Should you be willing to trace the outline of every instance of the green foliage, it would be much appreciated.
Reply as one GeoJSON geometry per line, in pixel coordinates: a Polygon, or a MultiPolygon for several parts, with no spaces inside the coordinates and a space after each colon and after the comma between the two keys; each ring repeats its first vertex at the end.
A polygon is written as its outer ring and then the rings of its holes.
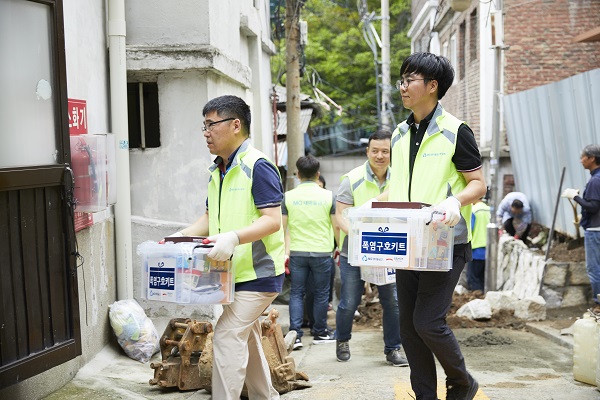
{"type": "MultiPolygon", "coordinates": [[[[332,113],[324,112],[320,121],[314,121],[313,124],[330,124],[341,120],[345,124],[354,127],[377,124],[377,107],[375,65],[374,55],[363,36],[361,19],[357,7],[357,1],[341,0],[307,0],[300,13],[300,19],[308,22],[308,44],[303,48],[304,74],[301,83],[301,91],[314,97],[312,83],[345,109],[343,115],[338,117],[332,113]]],[[[392,85],[398,79],[401,62],[410,54],[410,40],[406,35],[410,25],[410,0],[390,0],[390,27],[391,71],[392,85]]],[[[274,79],[280,78],[278,84],[285,84],[285,38],[276,43],[279,51],[272,59],[272,70],[274,79]]],[[[397,90],[392,90],[392,101],[396,106],[394,110],[397,122],[407,116],[398,114],[403,110],[397,90]]],[[[368,11],[380,15],[380,0],[368,0],[368,11]]],[[[375,25],[377,32],[381,33],[380,21],[376,20],[375,25]]],[[[380,48],[378,54],[378,61],[382,60],[380,48]]]]}

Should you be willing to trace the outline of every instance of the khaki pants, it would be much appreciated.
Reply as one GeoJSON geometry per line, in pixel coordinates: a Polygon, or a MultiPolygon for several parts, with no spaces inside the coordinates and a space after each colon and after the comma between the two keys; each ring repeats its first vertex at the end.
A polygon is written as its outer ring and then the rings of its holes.
{"type": "Polygon", "coordinates": [[[245,381],[248,391],[249,399],[279,400],[279,394],[272,385],[269,367],[262,348],[261,339],[261,328],[258,319],[276,297],[278,293],[240,291],[235,293],[234,302],[224,306],[223,313],[216,324],[213,342],[212,399],[217,400],[239,400],[245,381]]]}

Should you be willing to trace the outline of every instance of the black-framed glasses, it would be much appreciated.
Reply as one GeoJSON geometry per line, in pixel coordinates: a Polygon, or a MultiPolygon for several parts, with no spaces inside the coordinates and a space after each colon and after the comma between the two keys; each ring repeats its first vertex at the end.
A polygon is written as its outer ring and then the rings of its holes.
{"type": "Polygon", "coordinates": [[[403,78],[396,82],[396,87],[399,91],[402,87],[406,90],[413,81],[427,81],[431,79],[427,78],[420,78],[416,79],[408,78],[406,80],[403,78]]]}
{"type": "Polygon", "coordinates": [[[228,118],[217,121],[211,122],[207,124],[209,125],[204,125],[202,129],[203,132],[210,131],[208,132],[212,131],[212,128],[217,124],[228,121],[234,120],[237,118],[232,117],[230,118],[228,118]]]}

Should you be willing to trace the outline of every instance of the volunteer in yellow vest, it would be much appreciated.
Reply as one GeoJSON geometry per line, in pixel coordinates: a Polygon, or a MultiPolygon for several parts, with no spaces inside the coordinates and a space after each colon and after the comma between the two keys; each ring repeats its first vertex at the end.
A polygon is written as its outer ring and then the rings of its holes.
{"type": "Polygon", "coordinates": [[[313,306],[313,344],[334,343],[334,334],[327,328],[327,311],[332,263],[331,254],[334,244],[335,205],[332,192],[320,187],[317,182],[319,175],[320,163],[314,156],[308,155],[297,160],[296,165],[300,182],[296,188],[286,192],[282,206],[283,224],[286,235],[286,253],[289,257],[289,263],[291,286],[289,306],[290,328],[298,333],[293,349],[301,348],[303,334],[302,325],[304,317],[304,300],[309,275],[312,275],[312,287],[314,295],[313,306]]]}
{"type": "Polygon", "coordinates": [[[468,264],[467,271],[467,278],[469,290],[473,291],[477,290],[484,291],[484,284],[486,257],[487,231],[487,226],[490,221],[490,208],[482,199],[473,205],[472,210],[471,224],[472,228],[472,256],[473,260],[468,264]]]}
{"type": "Polygon", "coordinates": [[[402,340],[411,370],[411,384],[417,399],[430,400],[437,399],[437,381],[435,357],[443,368],[446,376],[447,399],[473,399],[478,389],[478,382],[468,373],[458,342],[446,322],[446,316],[452,302],[452,295],[465,264],[471,260],[470,204],[485,195],[486,187],[481,164],[481,158],[473,132],[465,123],[446,111],[439,102],[443,97],[454,81],[454,69],[446,58],[430,53],[413,53],[403,63],[400,70],[400,79],[397,83],[404,107],[412,111],[407,120],[398,125],[392,136],[392,179],[387,193],[381,195],[378,200],[421,202],[431,204],[444,215],[443,223],[454,227],[455,233],[452,269],[448,272],[397,270],[396,276],[402,340]]]}
{"type": "MultiPolygon", "coordinates": [[[[351,338],[353,320],[364,290],[365,282],[361,279],[360,268],[348,264],[348,242],[346,238],[348,227],[347,223],[342,214],[344,209],[361,206],[370,199],[378,195],[386,189],[390,178],[389,170],[390,158],[390,132],[378,131],[370,136],[366,152],[368,160],[362,165],[352,170],[342,177],[337,196],[336,212],[341,238],[340,266],[341,282],[340,301],[336,314],[336,357],[338,361],[343,362],[349,361],[351,357],[349,342],[351,338]]],[[[401,343],[398,310],[398,304],[395,283],[383,285],[378,285],[378,294],[383,313],[382,317],[384,350],[387,363],[393,366],[407,366],[408,362],[401,352],[401,343]]]]}
{"type": "Polygon", "coordinates": [[[262,349],[259,317],[269,306],[281,290],[283,282],[285,249],[281,215],[281,205],[283,190],[278,170],[263,154],[252,146],[249,139],[251,116],[250,108],[243,100],[235,96],[226,95],[208,101],[203,110],[204,122],[203,132],[210,153],[217,156],[209,169],[210,175],[208,190],[207,211],[193,224],[174,235],[206,236],[215,245],[208,256],[217,260],[225,260],[231,257],[235,270],[235,288],[234,303],[225,305],[215,327],[213,345],[212,395],[214,399],[225,400],[239,399],[245,382],[251,399],[280,399],[279,395],[272,385],[269,367],[262,349]]]}

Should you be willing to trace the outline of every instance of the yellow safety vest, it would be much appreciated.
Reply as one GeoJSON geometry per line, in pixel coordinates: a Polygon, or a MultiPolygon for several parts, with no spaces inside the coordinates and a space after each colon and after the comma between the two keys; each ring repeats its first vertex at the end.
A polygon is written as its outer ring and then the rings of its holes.
{"type": "Polygon", "coordinates": [[[285,203],[288,213],[288,227],[290,235],[290,250],[304,252],[331,253],[334,246],[333,231],[331,220],[331,211],[333,199],[333,195],[331,191],[321,188],[316,182],[310,181],[306,181],[301,183],[298,187],[287,192],[285,196],[285,203]]]}
{"type": "MultiPolygon", "coordinates": [[[[215,163],[209,169],[211,176],[208,187],[209,234],[213,235],[243,228],[249,226],[261,216],[255,205],[251,190],[252,186],[253,170],[256,161],[262,158],[270,162],[263,153],[252,147],[248,140],[242,144],[222,182],[220,177],[221,171],[215,163]]],[[[235,248],[232,261],[235,269],[235,283],[250,281],[259,278],[278,276],[284,272],[285,247],[282,225],[279,230],[257,241],[240,245],[235,248]]]]}
{"type": "MultiPolygon", "coordinates": [[[[463,190],[466,186],[466,181],[462,174],[458,172],[452,160],[456,147],[458,129],[463,122],[445,111],[439,103],[425,133],[414,163],[412,177],[409,172],[410,152],[410,128],[406,121],[399,124],[392,135],[392,160],[391,173],[393,177],[390,184],[388,201],[408,201],[428,203],[434,205],[463,190]]],[[[471,205],[461,207],[462,218],[455,228],[455,244],[468,243],[471,239],[471,229],[470,225],[471,205]]]]}
{"type": "MultiPolygon", "coordinates": [[[[341,182],[346,176],[349,180],[350,186],[353,195],[354,203],[354,207],[359,207],[371,199],[377,196],[387,189],[389,181],[386,181],[383,187],[381,189],[379,186],[368,173],[368,169],[369,161],[367,161],[362,165],[355,168],[340,178],[341,182]]],[[[340,248],[343,248],[344,242],[347,235],[340,229],[340,248]]]]}
{"type": "Polygon", "coordinates": [[[487,241],[487,226],[490,221],[490,207],[483,202],[479,201],[472,208],[472,212],[475,217],[475,221],[472,234],[473,235],[471,243],[472,243],[472,249],[486,247],[487,241]]]}

